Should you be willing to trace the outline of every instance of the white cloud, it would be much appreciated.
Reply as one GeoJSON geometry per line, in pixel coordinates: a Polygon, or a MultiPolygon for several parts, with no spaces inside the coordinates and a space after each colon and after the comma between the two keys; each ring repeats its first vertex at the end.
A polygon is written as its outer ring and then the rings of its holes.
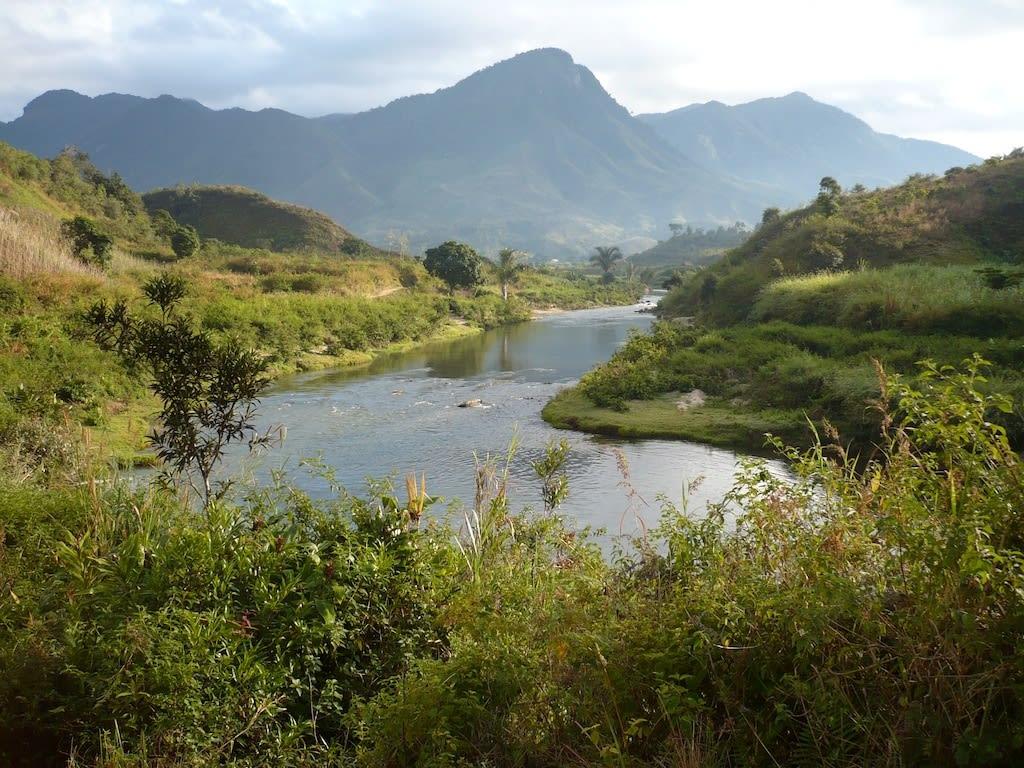
{"type": "Polygon", "coordinates": [[[754,0],[635,0],[628,4],[615,0],[520,0],[514,4],[485,0],[123,0],[6,0],[0,30],[0,119],[14,118],[29,99],[48,88],[69,87],[91,94],[110,91],[189,96],[214,106],[280,107],[304,114],[355,111],[381,104],[402,95],[443,87],[489,63],[533,47],[560,46],[591,68],[618,101],[635,112],[667,110],[693,101],[716,99],[730,103],[800,90],[854,112],[880,130],[909,136],[956,136],[965,148],[986,156],[1024,143],[1024,112],[1017,83],[1024,47],[1024,5],[1017,0],[863,0],[856,4],[787,0],[765,3],[754,0]]]}

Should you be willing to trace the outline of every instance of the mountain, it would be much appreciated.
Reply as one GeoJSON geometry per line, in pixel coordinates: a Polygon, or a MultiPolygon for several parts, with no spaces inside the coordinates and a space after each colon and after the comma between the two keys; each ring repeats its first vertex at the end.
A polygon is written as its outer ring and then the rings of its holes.
{"type": "Polygon", "coordinates": [[[194,101],[166,96],[150,99],[114,94],[91,98],[69,91],[50,91],[29,103],[20,118],[0,126],[0,138],[37,154],[52,155],[71,144],[81,149],[103,170],[118,170],[134,188],[145,189],[183,184],[244,185],[283,200],[314,207],[350,224],[360,235],[380,240],[405,231],[417,248],[450,237],[466,238],[486,250],[510,243],[548,256],[583,252],[595,244],[651,232],[673,217],[704,221],[730,221],[755,215],[768,199],[689,160],[612,99],[590,71],[559,50],[545,49],[525,53],[476,73],[454,85],[431,94],[403,98],[365,113],[308,119],[277,110],[212,110],[194,101]]]}
{"type": "Polygon", "coordinates": [[[858,183],[871,187],[895,185],[913,173],[940,173],[951,167],[975,164],[980,159],[957,148],[935,142],[910,139],[874,132],[865,122],[838,108],[816,101],[804,93],[796,92],[780,98],[765,98],[732,107],[716,101],[687,106],[667,113],[638,115],[638,119],[648,124],[679,151],[712,170],[769,186],[776,191],[777,204],[790,205],[812,198],[822,177],[829,174],[848,187],[858,183]]]}
{"type": "Polygon", "coordinates": [[[21,117],[0,126],[0,139],[38,154],[51,156],[70,144],[82,149],[103,171],[117,170],[134,188],[143,190],[180,184],[245,185],[278,199],[319,209],[370,240],[383,242],[404,234],[415,251],[447,238],[465,239],[487,252],[506,245],[532,250],[542,257],[582,255],[595,245],[655,234],[672,220],[714,225],[757,220],[765,206],[808,199],[826,172],[847,183],[862,179],[875,183],[974,160],[967,154],[875,134],[856,118],[801,96],[781,99],[777,119],[734,118],[747,107],[702,106],[638,120],[608,94],[593,74],[562,50],[542,48],[502,61],[437,92],[402,98],[369,112],[305,118],[279,110],[212,110],[192,100],[164,96],[150,99],[118,94],[89,97],[70,91],[49,91],[27,105],[21,117]],[[805,117],[808,108],[846,126],[842,131],[805,117]],[[857,159],[860,176],[850,179],[836,158],[857,159]],[[868,150],[858,146],[872,136],[868,150]]]}
{"type": "Polygon", "coordinates": [[[247,188],[235,186],[185,186],[152,191],[142,196],[145,207],[151,214],[164,209],[179,223],[193,226],[203,238],[213,238],[245,247],[281,251],[312,249],[324,252],[359,253],[364,249],[364,244],[324,214],[312,209],[280,202],[247,188]]]}

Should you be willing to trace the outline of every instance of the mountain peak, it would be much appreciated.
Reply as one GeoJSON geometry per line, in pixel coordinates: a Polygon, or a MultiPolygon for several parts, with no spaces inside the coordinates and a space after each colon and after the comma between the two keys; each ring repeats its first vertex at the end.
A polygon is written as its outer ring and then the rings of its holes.
{"type": "Polygon", "coordinates": [[[32,111],[60,108],[75,103],[80,103],[84,101],[90,101],[89,97],[70,89],[53,89],[44,92],[26,104],[23,111],[27,114],[32,111]]]}

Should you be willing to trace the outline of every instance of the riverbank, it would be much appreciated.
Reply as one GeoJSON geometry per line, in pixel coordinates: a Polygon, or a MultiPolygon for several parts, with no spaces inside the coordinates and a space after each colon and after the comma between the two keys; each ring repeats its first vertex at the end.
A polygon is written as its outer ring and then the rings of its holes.
{"type": "Polygon", "coordinates": [[[679,408],[680,393],[667,393],[648,400],[625,400],[626,411],[597,406],[573,386],[560,392],[545,405],[542,411],[543,419],[556,428],[626,439],[669,439],[690,441],[752,453],[764,453],[767,433],[795,442],[806,442],[806,421],[799,410],[776,409],[753,411],[712,397],[693,407],[679,408]]]}

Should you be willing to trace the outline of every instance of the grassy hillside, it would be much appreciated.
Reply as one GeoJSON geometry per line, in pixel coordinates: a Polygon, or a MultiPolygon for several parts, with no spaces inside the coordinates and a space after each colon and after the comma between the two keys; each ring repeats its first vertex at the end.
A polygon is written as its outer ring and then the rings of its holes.
{"type": "Polygon", "coordinates": [[[375,249],[345,230],[326,215],[311,209],[274,200],[256,191],[236,186],[183,186],[152,191],[143,195],[143,201],[150,214],[166,209],[178,223],[195,227],[203,238],[212,238],[241,246],[279,251],[310,250],[359,256],[373,255],[375,249]]]}
{"type": "Polygon", "coordinates": [[[545,417],[557,425],[615,434],[671,436],[758,448],[767,430],[804,443],[812,439],[807,423],[837,425],[845,437],[865,445],[877,431],[880,419],[878,367],[917,377],[922,359],[955,365],[977,353],[993,364],[979,386],[987,392],[1009,395],[1010,408],[990,416],[1007,429],[1015,445],[1024,445],[1024,352],[1019,341],[1024,332],[1024,157],[1018,150],[1006,158],[947,173],[943,178],[914,178],[890,190],[824,196],[815,204],[768,221],[748,240],[711,266],[696,272],[661,302],[662,323],[648,336],[639,337],[545,408],[545,417]],[[699,403],[684,394],[700,390],[699,403]]]}
{"type": "Polygon", "coordinates": [[[872,192],[847,192],[834,198],[834,210],[826,211],[819,202],[785,214],[761,226],[746,242],[729,252],[723,259],[667,297],[662,309],[666,315],[696,315],[718,324],[746,320],[761,289],[779,277],[886,267],[898,264],[927,265],[1016,265],[1024,262],[1024,156],[1017,154],[964,169],[952,169],[942,177],[917,176],[896,187],[872,192]]]}

